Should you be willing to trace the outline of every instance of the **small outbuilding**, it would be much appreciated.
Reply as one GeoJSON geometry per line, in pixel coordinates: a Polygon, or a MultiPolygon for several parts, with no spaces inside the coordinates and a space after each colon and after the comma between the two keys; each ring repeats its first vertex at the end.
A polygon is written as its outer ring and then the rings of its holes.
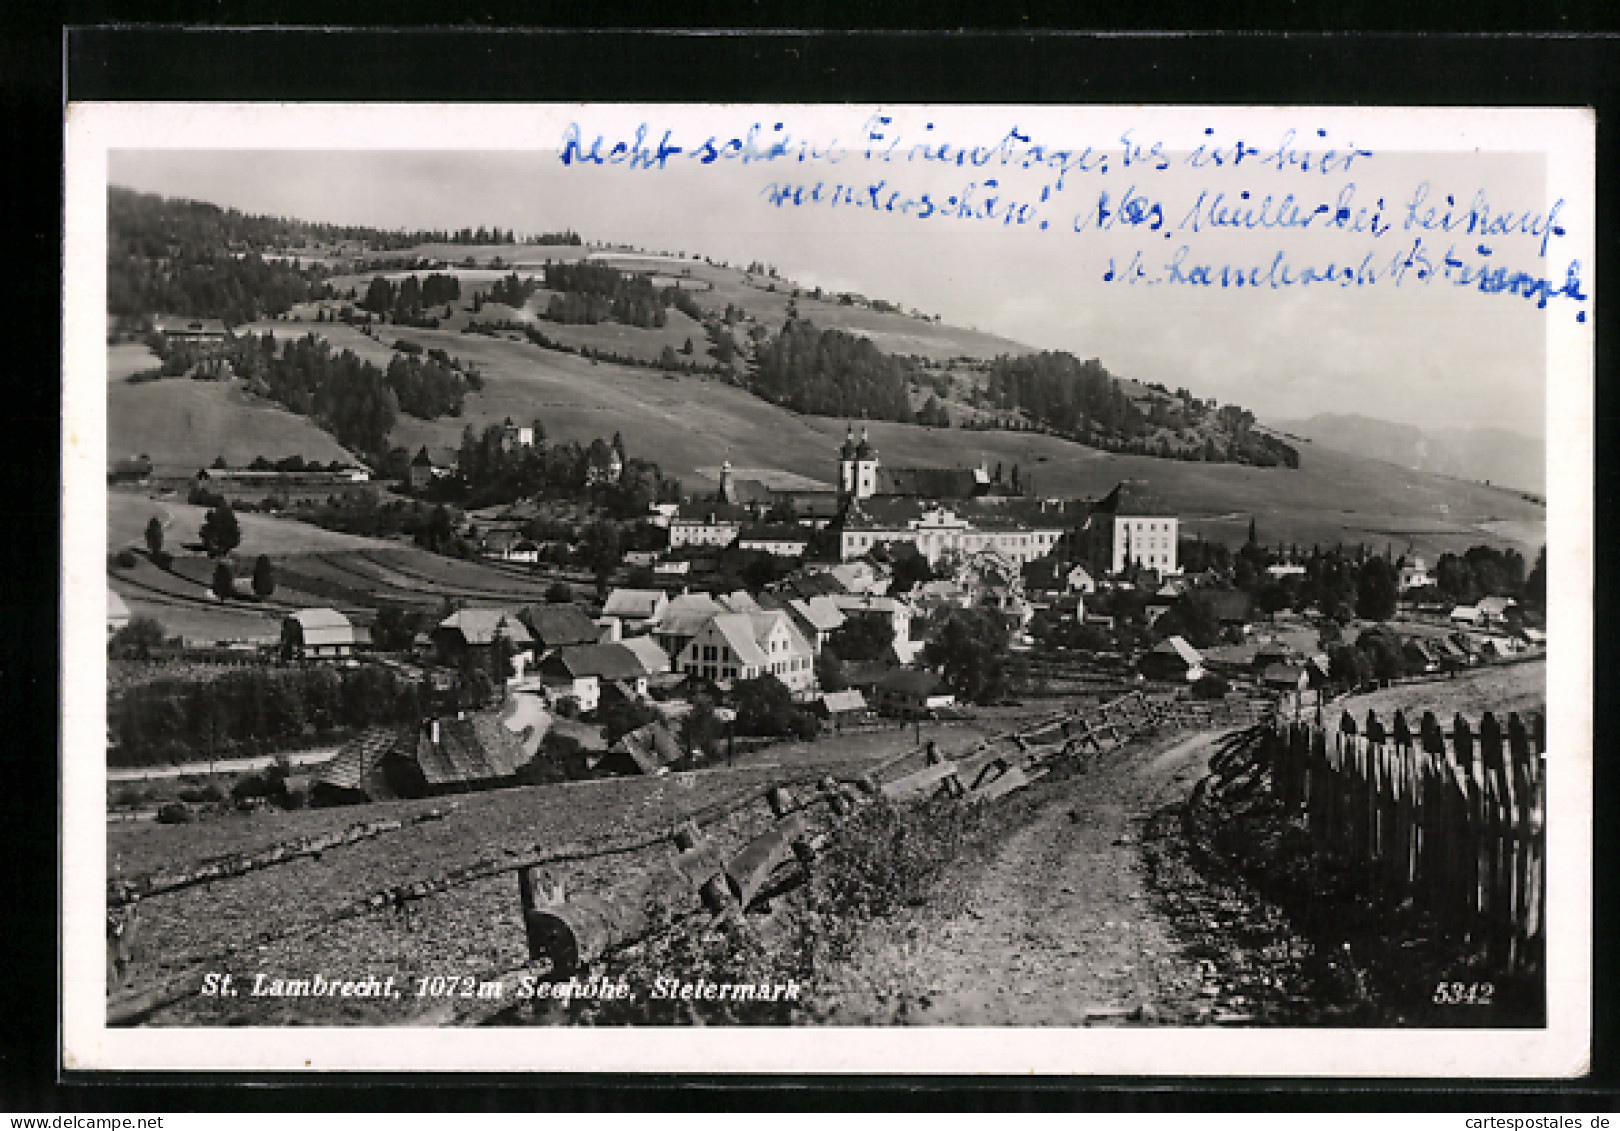
{"type": "Polygon", "coordinates": [[[297,660],[346,658],[353,654],[356,644],[356,633],[352,622],[343,614],[331,608],[313,608],[295,611],[284,620],[281,645],[283,658],[297,660]]]}

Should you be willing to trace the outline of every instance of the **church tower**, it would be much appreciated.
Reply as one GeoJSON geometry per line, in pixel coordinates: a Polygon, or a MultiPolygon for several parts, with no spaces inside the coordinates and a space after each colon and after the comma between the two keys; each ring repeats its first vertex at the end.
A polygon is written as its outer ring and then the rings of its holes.
{"type": "Polygon", "coordinates": [[[870,444],[864,424],[862,434],[854,454],[854,468],[855,498],[860,499],[871,498],[877,491],[878,454],[870,444]]]}
{"type": "Polygon", "coordinates": [[[840,502],[846,501],[855,494],[856,484],[856,471],[855,467],[856,449],[852,425],[847,427],[845,440],[839,451],[839,465],[838,488],[840,502]]]}

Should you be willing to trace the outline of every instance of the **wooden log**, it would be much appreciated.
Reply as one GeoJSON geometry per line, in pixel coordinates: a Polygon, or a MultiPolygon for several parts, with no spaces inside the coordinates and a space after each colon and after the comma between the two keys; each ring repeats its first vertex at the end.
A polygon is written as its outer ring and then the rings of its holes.
{"type": "Polygon", "coordinates": [[[802,815],[793,813],[752,841],[725,865],[724,874],[740,904],[745,907],[751,902],[776,868],[795,855],[802,859],[812,853],[802,815]]]}
{"type": "Polygon", "coordinates": [[[931,795],[942,790],[947,790],[954,795],[960,793],[960,783],[957,777],[960,768],[952,761],[925,768],[914,773],[887,783],[882,786],[883,795],[891,800],[901,800],[931,795]]]}

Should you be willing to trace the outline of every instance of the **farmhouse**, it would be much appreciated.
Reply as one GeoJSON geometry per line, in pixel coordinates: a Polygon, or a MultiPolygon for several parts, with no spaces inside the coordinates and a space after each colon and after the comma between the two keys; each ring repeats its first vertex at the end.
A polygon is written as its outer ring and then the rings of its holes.
{"type": "Polygon", "coordinates": [[[1149,678],[1175,681],[1194,682],[1204,674],[1201,655],[1180,635],[1173,635],[1160,642],[1144,656],[1140,664],[1140,672],[1149,678]]]}
{"type": "Polygon", "coordinates": [[[725,613],[711,617],[674,658],[676,669],[686,675],[721,682],[752,679],[767,674],[776,676],[797,698],[807,698],[815,689],[814,652],[786,613],[772,610],[753,613],[725,613]]]}
{"type": "Polygon", "coordinates": [[[431,719],[403,726],[370,728],[345,745],[325,767],[311,787],[315,804],[339,804],[462,792],[513,783],[520,768],[532,759],[551,720],[519,697],[500,710],[431,719]]]}
{"type": "Polygon", "coordinates": [[[1172,511],[1151,493],[1143,480],[1125,480],[1120,483],[1093,508],[1088,524],[1091,565],[1096,572],[1118,575],[1131,563],[1162,574],[1178,573],[1177,542],[1179,521],[1172,511]]]}
{"type": "Polygon", "coordinates": [[[165,316],[154,319],[154,331],[162,335],[168,345],[183,345],[196,348],[215,349],[223,346],[229,334],[223,320],[212,318],[192,318],[165,316]]]}
{"type": "Polygon", "coordinates": [[[684,753],[679,743],[663,722],[653,722],[621,736],[597,762],[593,768],[613,774],[654,776],[668,772],[668,767],[682,758],[684,753]]]}
{"type": "Polygon", "coordinates": [[[1403,593],[1413,589],[1426,588],[1435,583],[1422,557],[1416,556],[1403,562],[1399,568],[1397,576],[1398,590],[1403,593]]]}
{"type": "Polygon", "coordinates": [[[566,646],[598,643],[602,638],[604,630],[573,604],[545,604],[524,609],[519,615],[540,652],[544,653],[566,646]]]}
{"type": "Polygon", "coordinates": [[[622,682],[634,697],[644,697],[647,692],[648,671],[637,654],[621,643],[603,643],[562,647],[542,659],[539,669],[541,683],[549,701],[556,703],[566,699],[574,701],[581,712],[593,711],[599,705],[602,687],[607,683],[622,682]]]}
{"type": "Polygon", "coordinates": [[[433,638],[442,662],[458,666],[469,654],[478,659],[486,660],[497,639],[504,638],[511,646],[515,655],[532,652],[534,641],[519,615],[499,608],[470,608],[460,610],[441,621],[434,631],[433,638]]]}
{"type": "Polygon", "coordinates": [[[283,622],[281,649],[284,659],[312,659],[343,658],[353,655],[356,643],[355,629],[347,617],[335,610],[327,608],[310,608],[291,613],[283,622]]]}
{"type": "Polygon", "coordinates": [[[1488,626],[1499,626],[1505,623],[1508,613],[1517,608],[1517,602],[1511,598],[1500,596],[1488,596],[1481,599],[1476,606],[1483,622],[1488,626]]]}
{"type": "Polygon", "coordinates": [[[652,629],[653,638],[673,661],[688,643],[712,617],[731,611],[706,592],[681,594],[670,600],[652,629]]]}
{"type": "Polygon", "coordinates": [[[921,717],[934,710],[951,707],[955,702],[953,694],[945,690],[938,674],[922,671],[896,670],[879,679],[876,686],[878,710],[883,714],[905,718],[921,717]]]}
{"type": "Polygon", "coordinates": [[[766,593],[761,600],[767,607],[784,610],[793,617],[795,624],[810,644],[815,654],[819,655],[829,635],[844,624],[846,618],[832,598],[825,596],[818,596],[807,599],[796,597],[787,597],[779,593],[766,593]]]}
{"type": "Polygon", "coordinates": [[[865,712],[868,708],[863,693],[855,688],[842,691],[822,693],[817,700],[817,711],[822,717],[838,720],[865,712]]]}
{"type": "Polygon", "coordinates": [[[666,595],[661,589],[641,589],[619,588],[610,593],[603,609],[603,617],[616,619],[623,627],[627,634],[647,631],[659,620],[665,609],[668,600],[666,595]]]}
{"type": "Polygon", "coordinates": [[[422,491],[429,487],[438,473],[426,447],[422,446],[408,467],[408,484],[413,491],[422,491]]]}

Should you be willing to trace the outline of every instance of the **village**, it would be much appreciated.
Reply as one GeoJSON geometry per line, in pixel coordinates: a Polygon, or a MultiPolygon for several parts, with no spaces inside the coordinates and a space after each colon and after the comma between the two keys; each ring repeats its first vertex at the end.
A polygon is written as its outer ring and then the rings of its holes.
{"type": "MultiPolygon", "coordinates": [[[[1049,699],[1067,678],[1094,690],[1143,684],[1182,698],[1264,698],[1293,713],[1321,711],[1334,696],[1399,679],[1451,677],[1474,666],[1536,658],[1546,647],[1539,613],[1500,593],[1448,606],[1423,558],[1306,554],[1249,541],[1234,557],[1183,536],[1176,516],[1142,480],[1123,481],[1100,499],[1031,499],[997,469],[886,467],[866,432],[851,425],[830,461],[834,485],[768,469],[717,468],[715,490],[650,504],[642,524],[657,535],[661,548],[624,551],[597,569],[595,589],[554,580],[540,602],[447,600],[442,616],[410,618],[419,629],[378,639],[376,612],[309,606],[287,612],[277,642],[248,647],[217,639],[200,650],[273,670],[325,666],[352,673],[370,666],[417,685],[421,716],[357,728],[325,759],[299,758],[309,804],[373,801],[601,774],[663,774],[777,740],[864,726],[962,718],[1030,696],[1049,699]],[[732,589],[740,571],[721,567],[722,554],[765,564],[740,575],[769,580],[732,589]],[[1349,575],[1348,591],[1309,604],[1314,593],[1331,591],[1330,571],[1349,575]],[[972,642],[954,644],[953,624],[969,628],[972,642]]],[[[525,536],[520,503],[463,515],[462,535],[480,558],[554,579],[570,574],[543,564],[541,543],[525,536]]],[[[199,469],[197,482],[252,493],[368,483],[363,467],[199,469]]],[[[626,472],[622,443],[588,449],[586,487],[613,488],[626,472]]],[[[424,447],[396,491],[429,494],[461,470],[434,464],[424,447]]],[[[130,608],[110,589],[108,629],[115,653],[129,634],[130,608]]],[[[517,456],[536,447],[534,428],[501,427],[499,445],[517,456]]],[[[158,819],[185,820],[220,808],[169,798],[158,819]]],[[[194,321],[182,333],[211,332],[194,321]]]]}

